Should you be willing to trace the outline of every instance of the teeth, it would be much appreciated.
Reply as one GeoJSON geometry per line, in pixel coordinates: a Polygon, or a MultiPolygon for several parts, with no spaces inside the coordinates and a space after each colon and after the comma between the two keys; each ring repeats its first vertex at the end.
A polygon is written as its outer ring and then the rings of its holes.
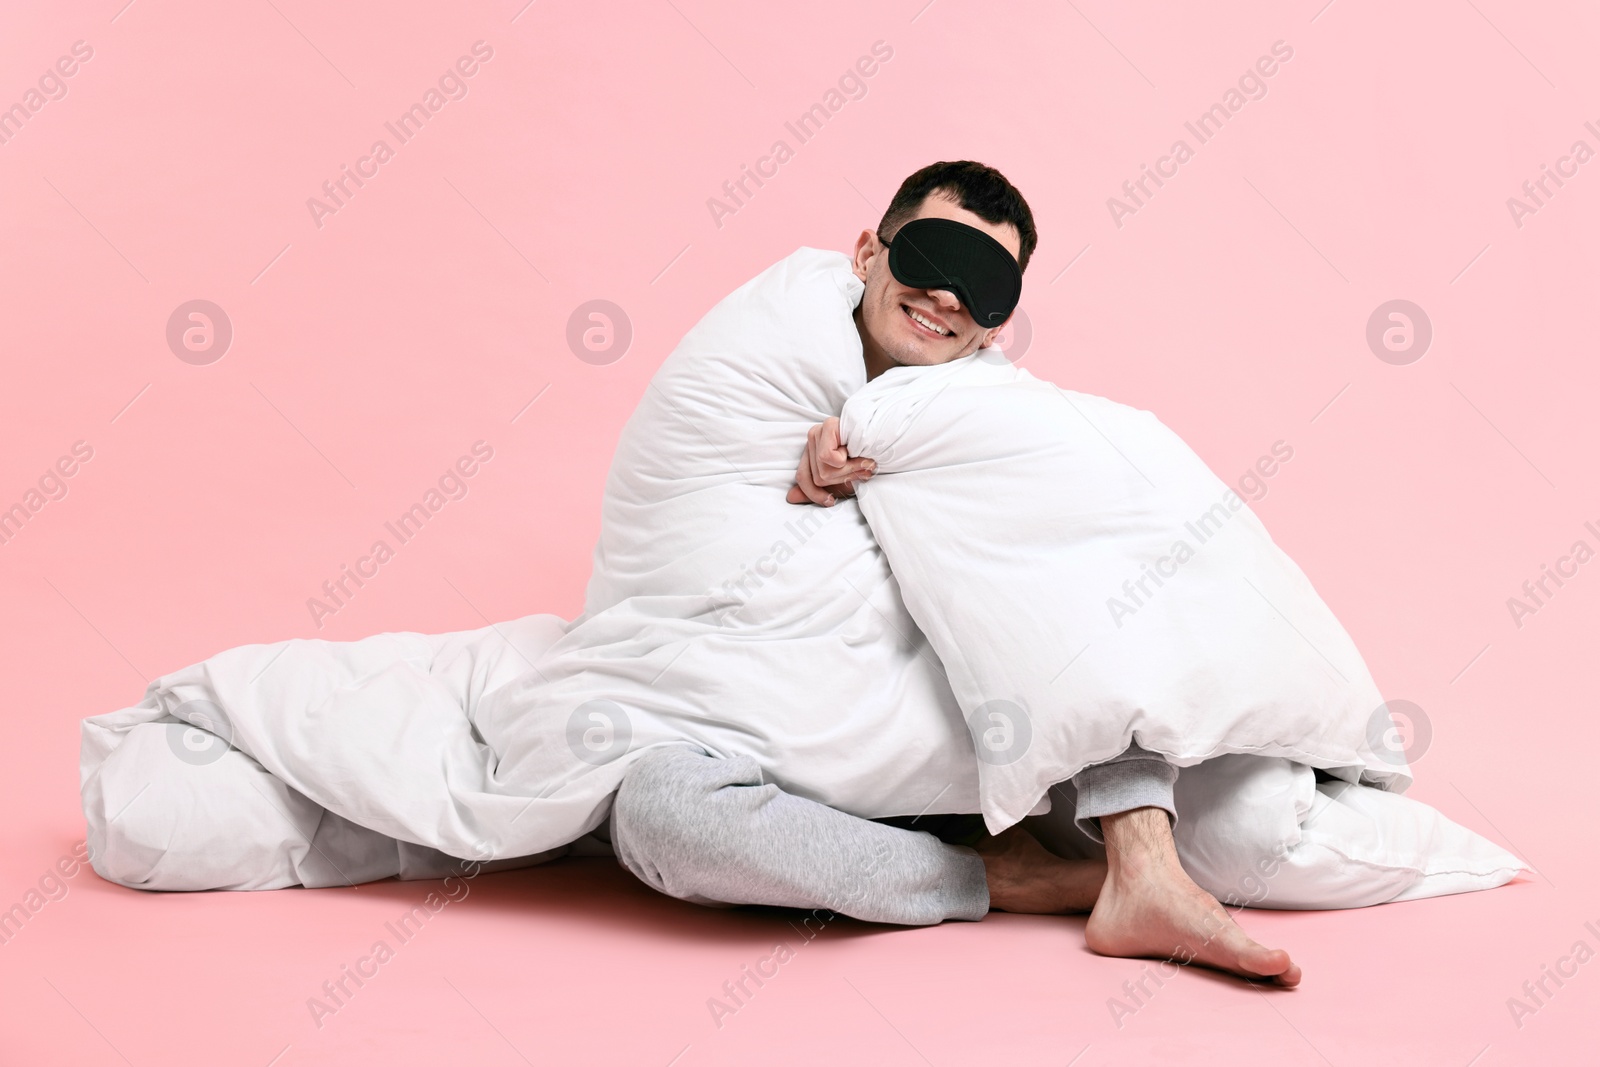
{"type": "Polygon", "coordinates": [[[908,308],[908,313],[914,320],[941,335],[941,336],[948,335],[951,331],[944,329],[920,315],[913,309],[908,308]]]}

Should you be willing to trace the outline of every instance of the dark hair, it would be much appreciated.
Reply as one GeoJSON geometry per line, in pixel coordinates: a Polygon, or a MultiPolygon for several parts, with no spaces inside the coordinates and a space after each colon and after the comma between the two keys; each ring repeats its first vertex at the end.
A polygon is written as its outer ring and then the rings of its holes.
{"type": "Polygon", "coordinates": [[[1011,224],[1020,236],[1019,268],[1025,270],[1037,243],[1037,233],[1030,208],[1022,195],[999,171],[975,161],[942,161],[925,166],[904,180],[887,209],[877,231],[881,238],[892,239],[895,231],[914,217],[929,194],[937,192],[947,194],[963,208],[994,224],[1011,224]]]}

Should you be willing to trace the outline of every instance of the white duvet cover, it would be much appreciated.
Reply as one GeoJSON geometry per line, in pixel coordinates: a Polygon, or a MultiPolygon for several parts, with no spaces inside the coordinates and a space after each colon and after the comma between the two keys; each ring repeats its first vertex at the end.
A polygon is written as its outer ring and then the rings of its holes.
{"type": "Polygon", "coordinates": [[[971,719],[980,759],[982,809],[994,833],[1027,815],[1052,785],[1137,743],[1183,767],[1229,752],[1283,756],[1347,779],[1403,790],[1411,779],[1402,754],[1374,750],[1368,734],[1388,731],[1384,701],[1349,636],[1294,562],[1278,548],[1245,502],[1152,414],[1040,380],[996,354],[982,352],[942,366],[894,368],[849,398],[840,423],[849,453],[877,460],[877,475],[861,486],[859,502],[971,719]],[[1379,714],[1384,731],[1368,730],[1379,714]]]}
{"type": "Polygon", "coordinates": [[[716,755],[752,755],[781,787],[865,818],[976,810],[977,775],[967,731],[939,663],[905,610],[895,579],[853,501],[827,510],[785,502],[808,426],[837,413],[866,377],[852,312],[862,289],[839,254],[803,249],[758,276],[714,307],[663,363],[625,429],[607,482],[602,529],[583,615],[569,624],[547,615],[460,635],[387,634],[355,642],[296,640],[233,649],[155,680],[140,706],[85,721],[81,772],[96,869],[117,881],[159,889],[259,884],[245,862],[201,861],[175,845],[179,830],[212,844],[253,827],[267,836],[250,856],[277,865],[267,883],[293,884],[308,863],[338,882],[332,849],[310,847],[320,810],[381,837],[361,845],[398,870],[430,854],[498,860],[542,854],[580,838],[599,824],[626,767],[656,744],[690,743],[716,755]],[[159,800],[165,788],[209,805],[196,810],[159,800]],[[252,797],[279,790],[278,816],[252,797]],[[208,792],[207,780],[240,779],[208,792]]]}
{"type": "Polygon", "coordinates": [[[80,771],[91,858],[102,877],[146,889],[268,888],[445,875],[463,859],[513,866],[560,854],[600,824],[626,767],[655,745],[689,743],[717,755],[750,754],[780,787],[863,817],[982,811],[994,829],[1048,808],[1047,787],[1136,740],[1184,765],[1178,845],[1203,885],[1222,895],[1263,856],[1294,853],[1282,906],[1335,907],[1498,884],[1513,876],[1515,859],[1420,805],[1347,804],[1323,823],[1402,872],[1376,890],[1311,845],[1312,765],[1386,786],[1404,785],[1407,769],[1362,750],[1363,732],[1379,698],[1346,635],[1246,509],[1229,513],[1219,534],[1118,628],[1093,617],[1113,588],[1170,545],[1166,521],[1214,504],[1225,488],[1152,417],[1035,382],[989,351],[940,369],[893,371],[867,385],[853,312],[863,290],[843,254],[801,248],[717,304],[665,360],[623,433],[606,487],[602,530],[583,614],[571,623],[543,614],[457,634],[388,633],[349,643],[301,639],[235,648],[157,679],[137,706],[84,721],[80,771]],[[880,459],[880,475],[831,510],[785,503],[808,426],[843,411],[851,445],[880,459]],[[1466,864],[1464,879],[1423,881],[1466,864]]]}

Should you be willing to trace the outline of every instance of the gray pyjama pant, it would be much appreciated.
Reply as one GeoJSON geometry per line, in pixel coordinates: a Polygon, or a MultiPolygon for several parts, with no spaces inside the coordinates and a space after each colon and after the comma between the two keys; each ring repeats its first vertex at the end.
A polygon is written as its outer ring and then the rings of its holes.
{"type": "MultiPolygon", "coordinates": [[[[750,757],[716,758],[688,746],[665,746],[644,756],[627,771],[615,799],[609,827],[612,847],[620,863],[641,880],[667,895],[710,906],[753,904],[829,910],[865,921],[924,926],[951,919],[979,920],[989,911],[984,862],[971,848],[945,842],[932,833],[859,818],[764,783],[758,764],[750,757]]],[[[1163,807],[1175,820],[1172,785],[1178,769],[1135,745],[1114,760],[1085,769],[1071,780],[1078,792],[1076,823],[1089,837],[1100,841],[1098,817],[1143,806],[1163,807]]]]}

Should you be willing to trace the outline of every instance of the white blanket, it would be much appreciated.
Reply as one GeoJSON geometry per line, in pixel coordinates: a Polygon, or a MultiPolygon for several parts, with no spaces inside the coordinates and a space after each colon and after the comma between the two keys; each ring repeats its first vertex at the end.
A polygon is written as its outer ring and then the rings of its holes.
{"type": "Polygon", "coordinates": [[[849,453],[876,459],[878,473],[860,488],[860,503],[970,718],[980,760],[982,808],[994,833],[1029,814],[1053,784],[1122,752],[1133,740],[1182,767],[1231,752],[1284,757],[1347,779],[1403,790],[1411,779],[1402,754],[1373,751],[1368,735],[1389,730],[1383,700],[1353,642],[1294,562],[1278,548],[1245,502],[1152,414],[1042,381],[991,352],[936,367],[895,367],[849,398],[840,430],[849,453]],[[1382,731],[1368,729],[1383,714],[1382,731]]]}
{"type": "MultiPolygon", "coordinates": [[[[965,725],[938,662],[908,614],[881,551],[852,501],[827,510],[785,502],[808,426],[835,414],[866,378],[852,312],[863,288],[839,254],[802,248],[713,307],[661,367],[624,432],[607,485],[602,532],[583,616],[569,624],[548,615],[462,635],[387,634],[355,643],[297,640],[233,649],[155,680],[140,706],[85,721],[81,772],[90,836],[116,880],[153,887],[162,877],[188,878],[160,843],[173,837],[172,814],[140,792],[156,781],[199,781],[214,765],[169,751],[205,741],[179,721],[225,737],[237,751],[213,773],[248,776],[241,754],[309,804],[378,834],[452,856],[498,860],[547,853],[597,827],[627,766],[656,744],[691,743],[717,755],[749,754],[785,789],[867,818],[976,810],[977,775],[965,725]],[[143,728],[141,744],[122,743],[143,728]]],[[[214,826],[271,824],[272,814],[219,811],[181,815],[214,826]]],[[[316,863],[302,832],[270,847],[316,863]]]]}
{"type": "MultiPolygon", "coordinates": [[[[929,372],[890,372],[868,386],[852,312],[863,292],[844,255],[802,248],[723,300],[688,334],[658,372],[623,434],[606,488],[604,519],[583,615],[570,623],[542,614],[458,634],[389,633],[349,643],[301,639],[235,648],[157,679],[137,706],[84,721],[80,771],[92,862],[106,879],[148,889],[264,888],[445,875],[460,858],[510,866],[560,854],[601,823],[626,767],[655,745],[689,743],[717,755],[750,754],[780,787],[863,817],[983,811],[995,828],[1047,807],[1043,788],[1136,739],[1186,765],[1219,752],[1262,752],[1185,771],[1179,852],[1213,892],[1259,899],[1240,880],[1286,849],[1283,906],[1338,906],[1498,884],[1514,874],[1515,860],[1420,806],[1315,803],[1308,764],[1399,785],[1406,769],[1358,755],[1352,708],[1371,710],[1370,680],[1335,620],[1298,619],[1329,663],[1298,654],[1266,616],[1229,613],[1229,631],[1246,646],[1224,647],[1209,615],[1173,584],[1131,621],[1143,636],[1083,651],[1079,617],[1145,548],[1166,548],[1116,505],[1118,490],[1140,494],[1116,455],[1060,449],[1049,419],[1022,418],[1029,404],[1064,404],[1055,390],[1008,369],[993,351],[929,372]],[[882,459],[862,498],[825,509],[785,503],[808,426],[844,411],[851,439],[882,459]],[[1356,696],[1322,696],[1293,709],[1213,698],[1262,682],[1262,648],[1309,693],[1336,667],[1356,696]],[[1038,452],[1066,462],[1048,477],[1083,480],[1079,495],[1031,491],[1018,475],[1038,452]],[[1329,863],[1332,854],[1396,872],[1382,887],[1329,863]],[[1023,383],[1023,402],[985,405],[981,383],[1023,383]],[[912,614],[935,636],[936,656],[912,614]],[[1226,667],[1198,670],[1208,654],[1226,667]],[[1024,719],[1031,742],[1014,745],[1024,719]]],[[[1152,480],[1174,479],[1167,505],[1221,491],[1198,461],[1146,415],[1130,446],[1152,480]]],[[[1311,593],[1287,560],[1232,554],[1219,543],[1185,566],[1184,580],[1236,561],[1281,605],[1311,593]]],[[[1227,520],[1270,547],[1247,511],[1227,520]]],[[[1104,417],[1108,401],[1073,397],[1104,417]]]]}

